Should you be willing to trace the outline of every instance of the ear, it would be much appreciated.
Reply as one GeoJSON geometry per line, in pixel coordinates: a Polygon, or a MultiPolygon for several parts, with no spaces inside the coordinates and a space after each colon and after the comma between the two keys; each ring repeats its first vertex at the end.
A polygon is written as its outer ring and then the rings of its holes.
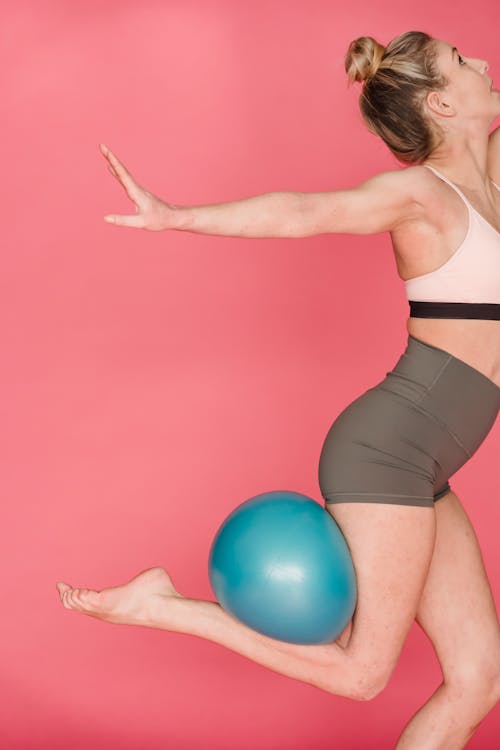
{"type": "Polygon", "coordinates": [[[444,92],[436,91],[431,91],[426,98],[426,103],[431,112],[437,115],[447,117],[453,116],[455,112],[454,106],[449,103],[449,99],[444,92]]]}

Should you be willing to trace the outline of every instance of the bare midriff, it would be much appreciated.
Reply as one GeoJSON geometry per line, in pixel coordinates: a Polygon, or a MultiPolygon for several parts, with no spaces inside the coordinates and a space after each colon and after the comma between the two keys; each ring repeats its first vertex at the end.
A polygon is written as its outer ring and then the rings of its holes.
{"type": "Polygon", "coordinates": [[[407,330],[410,335],[433,346],[443,349],[480,372],[500,387],[500,320],[446,319],[414,318],[410,316],[407,320],[407,330]]]}

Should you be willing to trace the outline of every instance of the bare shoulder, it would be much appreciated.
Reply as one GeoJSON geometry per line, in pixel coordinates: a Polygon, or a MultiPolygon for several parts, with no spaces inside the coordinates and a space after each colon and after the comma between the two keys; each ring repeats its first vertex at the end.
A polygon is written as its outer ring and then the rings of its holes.
{"type": "Polygon", "coordinates": [[[409,229],[422,227],[426,229],[440,224],[440,215],[439,205],[447,193],[443,193],[443,181],[437,178],[431,170],[421,165],[417,165],[404,168],[392,174],[399,174],[394,184],[394,189],[399,191],[407,197],[406,204],[406,211],[402,212],[400,220],[394,228],[395,232],[401,231],[405,232],[409,229]]]}
{"type": "Polygon", "coordinates": [[[431,170],[421,165],[417,165],[405,168],[402,172],[408,183],[412,196],[416,203],[427,208],[431,206],[437,195],[442,194],[441,188],[443,183],[431,170]]]}
{"type": "Polygon", "coordinates": [[[427,239],[431,236],[444,231],[457,218],[457,212],[463,210],[462,202],[451,188],[431,170],[422,165],[414,165],[403,170],[404,177],[408,182],[407,189],[412,197],[411,210],[395,229],[395,234],[405,235],[412,234],[418,239],[427,239]]]}
{"type": "Polygon", "coordinates": [[[359,186],[376,186],[380,191],[391,192],[398,196],[402,196],[404,201],[408,204],[413,202],[419,203],[422,198],[425,198],[426,191],[432,188],[433,184],[432,175],[429,170],[422,166],[410,166],[381,172],[372,177],[368,180],[359,186]]]}
{"type": "MultiPolygon", "coordinates": [[[[383,172],[375,176],[372,180],[379,180],[381,188],[390,190],[403,197],[407,206],[411,208],[411,215],[425,214],[425,210],[431,206],[438,195],[443,195],[440,189],[443,184],[441,180],[437,179],[433,172],[422,165],[416,165],[383,172]],[[420,211],[421,206],[424,210],[420,211]]],[[[404,213],[401,218],[404,219],[404,213]]]]}
{"type": "Polygon", "coordinates": [[[390,232],[399,274],[403,280],[424,274],[441,265],[449,256],[449,246],[456,246],[462,238],[461,216],[466,223],[467,209],[463,202],[448,185],[424,165],[407,167],[404,171],[410,181],[413,199],[413,211],[390,232]]]}
{"type": "Polygon", "coordinates": [[[488,154],[487,158],[488,172],[489,176],[498,184],[500,185],[500,125],[489,135],[488,146],[488,154]]]}

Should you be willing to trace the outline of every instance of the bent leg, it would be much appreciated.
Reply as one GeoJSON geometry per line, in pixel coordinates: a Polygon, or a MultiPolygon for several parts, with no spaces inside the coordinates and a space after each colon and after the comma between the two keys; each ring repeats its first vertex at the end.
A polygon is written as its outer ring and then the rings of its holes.
{"type": "Polygon", "coordinates": [[[426,507],[357,503],[328,506],[345,535],[350,548],[357,577],[358,599],[352,636],[346,650],[336,643],[321,645],[299,645],[286,643],[260,634],[236,620],[215,602],[194,600],[180,595],[174,588],[167,573],[161,567],[145,571],[127,584],[98,592],[74,589],[64,584],[58,587],[65,607],[112,622],[141,625],[194,635],[216,642],[274,671],[314,685],[334,694],[359,700],[372,698],[385,683],[396,662],[417,608],[431,556],[435,530],[434,508],[426,507]]]}
{"type": "Polygon", "coordinates": [[[144,571],[124,585],[108,588],[101,591],[74,588],[60,581],[57,586],[64,607],[111,623],[144,626],[197,636],[212,641],[232,650],[278,673],[313,685],[328,692],[356,700],[364,700],[365,696],[355,693],[355,686],[358,682],[356,666],[336,643],[315,645],[300,645],[283,642],[263,635],[236,620],[216,602],[190,599],[182,595],[175,589],[167,572],[162,567],[155,567],[144,571]]]}
{"type": "Polygon", "coordinates": [[[346,538],[357,577],[358,599],[349,640],[344,650],[347,657],[359,666],[358,677],[361,681],[358,689],[371,697],[377,695],[386,685],[394,669],[411,626],[415,618],[429,568],[435,540],[435,511],[433,507],[384,503],[356,503],[330,503],[326,506],[346,538]]]}
{"type": "Polygon", "coordinates": [[[397,750],[459,750],[465,746],[480,722],[496,704],[500,698],[500,629],[494,601],[475,532],[458,497],[452,491],[436,503],[436,542],[430,568],[417,612],[417,621],[431,641],[441,666],[444,680],[429,700],[415,715],[406,727],[397,744],[397,750]]]}
{"type": "Polygon", "coordinates": [[[320,677],[323,688],[334,694],[364,700],[375,697],[386,684],[396,664],[410,628],[415,618],[431,560],[435,537],[435,511],[433,507],[384,503],[334,503],[326,506],[345,536],[352,558],[357,580],[358,600],[352,623],[352,634],[344,649],[348,627],[341,636],[338,643],[318,646],[299,646],[278,641],[259,634],[238,622],[214,603],[189,600],[177,604],[181,632],[186,632],[213,640],[275,670],[289,675],[293,669],[302,681],[307,668],[316,681],[320,677]]]}

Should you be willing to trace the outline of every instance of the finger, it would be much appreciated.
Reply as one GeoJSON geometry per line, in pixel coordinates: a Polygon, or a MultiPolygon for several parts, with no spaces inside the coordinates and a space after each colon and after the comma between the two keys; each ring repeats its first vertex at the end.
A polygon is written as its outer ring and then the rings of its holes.
{"type": "Polygon", "coordinates": [[[130,173],[114,154],[108,149],[107,156],[110,164],[114,170],[117,177],[125,189],[130,199],[137,203],[142,189],[134,179],[130,173]]]}
{"type": "MultiPolygon", "coordinates": [[[[108,158],[107,161],[107,167],[111,174],[117,178],[118,179],[119,179],[118,175],[116,171],[111,164],[108,158]]],[[[107,156],[108,151],[107,148],[102,144],[100,144],[102,152],[103,153],[106,158],[107,156]]]]}
{"type": "Polygon", "coordinates": [[[137,228],[144,228],[144,218],[140,215],[137,214],[132,216],[118,215],[107,215],[104,217],[104,221],[120,226],[123,226],[137,228]]]}
{"type": "Polygon", "coordinates": [[[104,144],[100,144],[101,150],[108,162],[108,167],[110,171],[120,182],[126,191],[129,198],[136,203],[137,203],[143,189],[134,179],[130,173],[109,148],[107,148],[104,144]]]}

